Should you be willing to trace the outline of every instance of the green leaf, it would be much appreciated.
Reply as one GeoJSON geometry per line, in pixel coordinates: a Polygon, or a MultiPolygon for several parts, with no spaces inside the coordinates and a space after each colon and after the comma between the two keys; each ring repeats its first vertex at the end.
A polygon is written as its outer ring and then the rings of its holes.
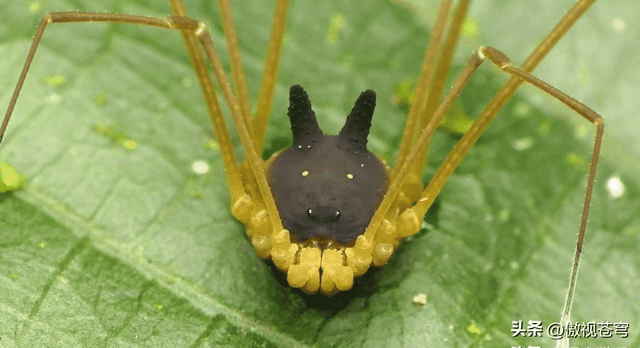
{"type": "MultiPolygon", "coordinates": [[[[308,296],[288,287],[280,273],[255,255],[241,224],[232,218],[220,153],[213,140],[204,104],[179,33],[128,25],[94,24],[51,24],[47,29],[0,149],[0,161],[11,164],[29,180],[22,189],[0,195],[0,335],[2,346],[82,346],[373,347],[501,347],[556,344],[548,338],[511,337],[512,321],[541,320],[545,326],[559,320],[573,257],[594,127],[535,89],[524,87],[492,124],[449,181],[429,215],[425,230],[404,243],[386,266],[364,276],[351,291],[328,298],[308,296]],[[416,293],[428,296],[424,307],[411,302],[416,293]],[[198,175],[191,167],[205,163],[210,170],[198,175]],[[45,83],[52,76],[65,83],[45,83]]],[[[606,121],[606,141],[598,173],[572,319],[578,322],[630,322],[629,338],[576,339],[572,345],[637,346],[640,292],[639,180],[638,97],[638,7],[621,0],[596,3],[535,74],[601,112],[606,121]],[[606,186],[612,176],[620,178],[627,191],[614,199],[606,186]]],[[[306,87],[325,133],[337,133],[358,94],[369,87],[379,94],[369,147],[393,164],[406,112],[391,102],[395,85],[417,75],[435,11],[434,4],[293,0],[267,143],[269,153],[290,142],[286,112],[288,87],[295,82],[306,87]]],[[[473,3],[468,28],[477,27],[476,35],[462,39],[452,74],[459,71],[473,49],[483,44],[497,47],[519,64],[572,1],[514,2],[487,0],[473,3]]],[[[0,105],[7,105],[39,19],[46,11],[81,10],[163,16],[170,13],[168,5],[157,1],[50,1],[6,4],[0,14],[0,105]]],[[[272,2],[257,1],[248,6],[238,1],[233,8],[252,98],[256,99],[271,22],[272,2]]],[[[489,66],[483,67],[459,99],[467,115],[476,116],[506,77],[489,66]]],[[[208,24],[221,55],[227,54],[214,1],[189,2],[189,13],[208,24]]],[[[431,175],[458,138],[443,131],[434,138],[425,180],[431,175]]],[[[237,152],[243,152],[233,131],[237,152]]]]}
{"type": "Polygon", "coordinates": [[[17,172],[11,165],[4,163],[0,163],[0,193],[20,189],[24,184],[26,180],[25,176],[17,172]]]}

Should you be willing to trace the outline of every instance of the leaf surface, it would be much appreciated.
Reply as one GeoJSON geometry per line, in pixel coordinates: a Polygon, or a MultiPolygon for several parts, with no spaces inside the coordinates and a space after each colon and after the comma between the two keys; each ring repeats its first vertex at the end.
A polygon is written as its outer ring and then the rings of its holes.
{"type": "MultiPolygon", "coordinates": [[[[533,88],[523,88],[496,119],[447,184],[428,217],[425,230],[401,246],[388,265],[361,278],[352,291],[329,298],[305,295],[288,287],[280,274],[256,256],[241,225],[231,215],[222,162],[213,138],[202,98],[178,32],[115,24],[57,24],[47,29],[0,151],[0,161],[13,164],[28,180],[21,190],[0,195],[0,294],[0,337],[6,346],[87,346],[338,347],[496,347],[555,344],[549,339],[511,337],[511,321],[541,320],[545,326],[559,319],[572,262],[594,127],[533,88]],[[191,166],[203,162],[210,166],[207,174],[196,174],[191,166]],[[427,294],[426,306],[412,304],[414,294],[427,294]],[[136,142],[133,150],[123,145],[126,139],[136,142]]],[[[637,136],[638,80],[637,8],[622,1],[597,2],[535,74],[601,112],[606,120],[606,141],[597,180],[574,309],[574,322],[630,322],[629,337],[574,340],[573,345],[636,346],[639,342],[640,292],[638,169],[640,149],[637,136]],[[606,185],[616,175],[627,186],[624,196],[613,199],[606,185]]],[[[337,133],[359,92],[372,88],[379,97],[368,147],[393,164],[407,111],[391,102],[395,86],[417,76],[436,8],[431,3],[374,1],[366,3],[293,1],[267,141],[268,154],[291,142],[286,111],[289,85],[296,83],[306,87],[325,133],[337,133]]],[[[461,69],[472,50],[482,44],[500,48],[518,64],[568,7],[572,1],[514,2],[487,0],[473,3],[468,25],[478,31],[462,40],[455,61],[454,74],[461,69]]],[[[38,21],[45,12],[67,10],[100,11],[162,16],[170,13],[166,3],[147,1],[49,1],[40,3],[11,3],[0,15],[0,105],[7,105],[38,21]]],[[[257,97],[274,4],[264,1],[233,5],[252,101],[257,97]]],[[[461,107],[473,118],[506,78],[491,67],[483,67],[460,98],[461,107]]],[[[227,53],[215,3],[191,1],[188,13],[207,24],[222,56],[227,53]]],[[[426,181],[458,138],[441,131],[431,145],[426,181]]],[[[237,153],[242,154],[240,143],[232,131],[237,153]]]]}

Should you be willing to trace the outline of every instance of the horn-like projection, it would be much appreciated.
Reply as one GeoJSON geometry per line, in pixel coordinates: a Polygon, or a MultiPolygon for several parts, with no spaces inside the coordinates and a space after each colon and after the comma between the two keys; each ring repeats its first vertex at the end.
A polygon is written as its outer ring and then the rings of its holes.
{"type": "Polygon", "coordinates": [[[314,111],[312,110],[310,101],[307,92],[299,85],[293,85],[290,89],[290,104],[288,110],[288,115],[290,120],[291,128],[293,135],[293,146],[311,145],[320,140],[323,134],[318,125],[314,111]]]}
{"type": "MultiPolygon", "coordinates": [[[[366,149],[367,139],[376,100],[376,94],[370,90],[363,92],[358,98],[342,130],[339,135],[324,135],[319,128],[307,94],[300,85],[291,86],[289,114],[294,140],[294,145],[276,154],[268,162],[267,175],[283,226],[290,232],[290,236],[295,243],[304,243],[311,238],[321,246],[336,243],[345,246],[354,244],[357,237],[363,233],[388,187],[388,176],[386,164],[366,149]]],[[[302,248],[307,248],[302,244],[298,245],[302,248]]],[[[292,262],[297,262],[297,255],[292,262]]]]}
{"type": "Polygon", "coordinates": [[[362,92],[356,101],[352,110],[339,134],[340,142],[346,142],[356,149],[362,151],[366,151],[367,140],[376,103],[376,93],[372,90],[367,90],[362,92]]]}

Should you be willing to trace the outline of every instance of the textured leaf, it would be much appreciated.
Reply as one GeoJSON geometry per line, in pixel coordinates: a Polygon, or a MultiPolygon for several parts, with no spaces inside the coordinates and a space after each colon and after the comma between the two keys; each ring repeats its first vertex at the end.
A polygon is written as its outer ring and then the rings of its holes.
{"type": "MultiPolygon", "coordinates": [[[[0,195],[0,333],[2,346],[97,346],[352,347],[501,347],[555,344],[550,339],[511,337],[511,321],[541,320],[545,326],[559,319],[574,251],[594,127],[533,88],[524,88],[506,107],[452,177],[427,218],[427,228],[400,248],[388,265],[363,277],[352,291],[330,298],[307,296],[288,287],[280,274],[255,255],[240,223],[231,218],[222,162],[211,133],[202,98],[178,32],[113,24],[59,24],[48,27],[0,151],[0,162],[8,162],[28,178],[23,189],[0,195]],[[194,173],[192,164],[205,162],[211,170],[203,175],[194,173]],[[425,307],[411,303],[417,293],[428,295],[425,307]]],[[[640,144],[636,135],[638,100],[638,8],[621,0],[596,3],[535,74],[601,112],[607,121],[606,142],[598,175],[572,320],[579,322],[630,322],[629,338],[573,340],[573,345],[639,346],[640,287],[638,175],[640,144]],[[605,184],[615,175],[627,186],[623,197],[613,198],[605,184]]],[[[278,150],[290,141],[286,112],[288,87],[296,82],[307,88],[325,133],[337,133],[358,94],[369,87],[379,94],[369,147],[392,163],[407,111],[390,103],[395,85],[416,77],[435,11],[434,4],[294,0],[267,141],[268,153],[278,150]]],[[[512,2],[488,0],[473,3],[469,25],[478,32],[461,42],[454,70],[459,71],[473,49],[482,44],[500,48],[518,64],[568,7],[572,1],[512,2]]],[[[81,1],[11,2],[0,14],[0,106],[7,104],[40,17],[47,11],[84,10],[163,16],[169,14],[168,4],[156,1],[81,1]]],[[[273,10],[271,1],[237,2],[234,9],[251,96],[257,96],[273,10]]],[[[468,115],[476,115],[506,78],[494,68],[484,66],[462,95],[461,104],[468,115]]],[[[189,2],[189,14],[206,22],[222,55],[226,53],[215,2],[189,2]]],[[[457,138],[444,132],[433,141],[426,178],[433,173],[457,138]]]]}

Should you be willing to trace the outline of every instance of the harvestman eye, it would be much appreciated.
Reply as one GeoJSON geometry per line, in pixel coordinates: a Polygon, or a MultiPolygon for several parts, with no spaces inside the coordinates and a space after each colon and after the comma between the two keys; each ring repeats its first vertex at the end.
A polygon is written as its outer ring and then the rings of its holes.
{"type": "MultiPolygon", "coordinates": [[[[59,12],[45,15],[36,32],[31,49],[0,129],[1,141],[37,47],[48,24],[72,22],[100,22],[127,23],[181,31],[202,88],[225,166],[233,215],[246,226],[247,233],[258,255],[270,261],[286,275],[289,285],[310,294],[318,292],[328,295],[352,289],[354,278],[363,275],[371,266],[380,267],[386,264],[403,239],[418,232],[425,214],[456,167],[510,97],[523,82],[533,85],[566,105],[595,126],[596,133],[574,263],[572,268],[568,293],[561,322],[566,324],[569,319],[604,126],[602,118],[588,107],[531,75],[532,71],[591,4],[594,0],[581,0],[576,3],[519,68],[514,66],[506,55],[493,47],[481,47],[472,54],[464,70],[440,103],[445,78],[432,78],[447,73],[453,53],[452,49],[436,54],[443,46],[450,47],[456,42],[468,7],[468,1],[461,1],[455,10],[448,34],[443,38],[451,3],[443,0],[427,50],[395,164],[391,166],[369,151],[367,141],[376,105],[376,93],[369,89],[357,97],[339,135],[325,135],[318,125],[309,95],[298,84],[291,87],[288,113],[293,141],[291,147],[278,152],[265,162],[259,155],[263,152],[264,136],[271,107],[287,15],[287,1],[278,0],[262,88],[255,117],[251,117],[247,88],[229,6],[224,0],[220,2],[229,49],[233,79],[236,90],[232,91],[206,26],[188,17],[180,0],[171,0],[174,16],[159,18],[107,13],[59,12]],[[496,95],[444,161],[426,187],[421,181],[429,141],[447,111],[478,67],[487,60],[512,77],[496,95]],[[197,45],[199,40],[210,62],[247,156],[243,162],[237,161],[204,60],[197,45]]],[[[384,115],[376,115],[377,119],[384,121],[384,115]]]]}

